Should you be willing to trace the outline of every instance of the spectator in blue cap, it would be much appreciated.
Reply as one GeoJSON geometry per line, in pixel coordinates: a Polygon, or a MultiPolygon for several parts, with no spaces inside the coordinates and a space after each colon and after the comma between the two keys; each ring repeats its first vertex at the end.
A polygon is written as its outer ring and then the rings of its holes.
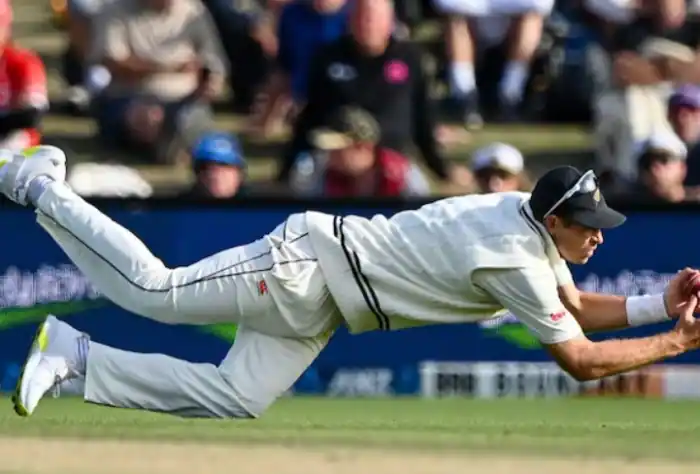
{"type": "Polygon", "coordinates": [[[674,91],[669,100],[668,109],[668,119],[673,129],[685,144],[688,149],[687,165],[688,169],[685,184],[693,186],[700,185],[700,87],[688,84],[680,87],[674,91]]]}
{"type": "Polygon", "coordinates": [[[238,139],[233,135],[226,133],[210,133],[202,136],[193,149],[192,153],[196,182],[192,190],[193,195],[224,199],[231,198],[240,194],[244,185],[246,164],[238,139]]]}

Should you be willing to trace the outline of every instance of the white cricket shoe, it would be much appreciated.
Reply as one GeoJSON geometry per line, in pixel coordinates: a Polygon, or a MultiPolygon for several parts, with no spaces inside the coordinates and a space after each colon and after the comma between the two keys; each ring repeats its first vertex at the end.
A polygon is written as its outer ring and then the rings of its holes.
{"type": "Polygon", "coordinates": [[[18,153],[7,150],[0,150],[0,192],[12,200],[22,205],[27,205],[26,200],[28,185],[37,176],[47,176],[58,182],[64,182],[66,177],[66,156],[62,149],[49,145],[32,147],[18,153]]]}
{"type": "Polygon", "coordinates": [[[80,347],[81,339],[88,338],[85,334],[78,331],[68,324],[50,315],[39,327],[27,358],[20,374],[12,400],[17,414],[24,417],[31,415],[42,398],[48,391],[83,375],[85,361],[80,361],[80,347]]]}

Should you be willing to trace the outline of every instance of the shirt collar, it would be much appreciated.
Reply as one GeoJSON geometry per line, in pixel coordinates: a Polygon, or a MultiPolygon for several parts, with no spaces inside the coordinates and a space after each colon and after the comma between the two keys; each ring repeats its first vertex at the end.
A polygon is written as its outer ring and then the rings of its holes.
{"type": "Polygon", "coordinates": [[[522,217],[531,229],[539,236],[543,243],[546,255],[552,264],[559,263],[562,259],[561,255],[560,255],[555,243],[545,226],[535,218],[530,206],[529,199],[521,204],[520,211],[522,217]]]}

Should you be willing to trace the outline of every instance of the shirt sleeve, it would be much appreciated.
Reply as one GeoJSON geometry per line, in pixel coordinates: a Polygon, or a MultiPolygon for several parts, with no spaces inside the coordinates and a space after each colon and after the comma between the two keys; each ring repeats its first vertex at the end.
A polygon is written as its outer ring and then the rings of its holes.
{"type": "Polygon", "coordinates": [[[121,61],[126,59],[132,54],[126,36],[126,29],[122,20],[119,15],[111,11],[100,15],[95,30],[92,47],[89,54],[89,61],[99,63],[107,59],[117,61],[121,61]]]}
{"type": "Polygon", "coordinates": [[[553,265],[553,269],[557,284],[558,288],[559,287],[575,283],[574,282],[573,277],[567,264],[565,260],[561,259],[553,265]]]}
{"type": "Polygon", "coordinates": [[[557,290],[558,283],[554,270],[545,264],[518,269],[486,269],[475,272],[473,279],[474,283],[516,316],[518,320],[529,328],[542,344],[554,344],[568,341],[577,337],[583,333],[579,324],[572,314],[568,312],[559,298],[557,290]]]}
{"type": "Polygon", "coordinates": [[[193,20],[193,30],[195,46],[199,55],[203,58],[204,66],[209,69],[212,73],[219,75],[226,75],[228,67],[228,62],[225,56],[223,48],[218,36],[214,22],[208,10],[202,6],[193,20]]]}

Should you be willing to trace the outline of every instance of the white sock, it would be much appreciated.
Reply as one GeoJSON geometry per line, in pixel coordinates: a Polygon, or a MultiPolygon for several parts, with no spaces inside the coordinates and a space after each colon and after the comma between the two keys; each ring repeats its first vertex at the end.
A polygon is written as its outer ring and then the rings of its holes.
{"type": "Polygon", "coordinates": [[[75,360],[76,364],[74,368],[78,373],[80,375],[84,377],[86,372],[87,362],[88,357],[90,348],[90,339],[87,334],[83,334],[78,338],[77,345],[77,351],[75,360]]]}
{"type": "Polygon", "coordinates": [[[103,65],[90,66],[85,75],[84,82],[84,87],[92,94],[98,93],[105,89],[110,83],[112,78],[111,74],[103,65]]]}
{"type": "Polygon", "coordinates": [[[522,99],[526,82],[528,77],[529,69],[529,65],[527,62],[519,61],[510,61],[506,64],[503,76],[500,83],[500,93],[502,98],[511,103],[519,103],[522,99]]]}
{"type": "Polygon", "coordinates": [[[451,63],[449,69],[449,81],[450,91],[453,97],[462,98],[473,92],[476,88],[476,82],[475,78],[474,65],[468,62],[457,62],[455,63],[451,63]]]}
{"type": "Polygon", "coordinates": [[[82,376],[78,376],[76,377],[72,377],[68,379],[63,381],[57,388],[57,395],[63,395],[84,396],[85,392],[85,378],[82,376]]]}

